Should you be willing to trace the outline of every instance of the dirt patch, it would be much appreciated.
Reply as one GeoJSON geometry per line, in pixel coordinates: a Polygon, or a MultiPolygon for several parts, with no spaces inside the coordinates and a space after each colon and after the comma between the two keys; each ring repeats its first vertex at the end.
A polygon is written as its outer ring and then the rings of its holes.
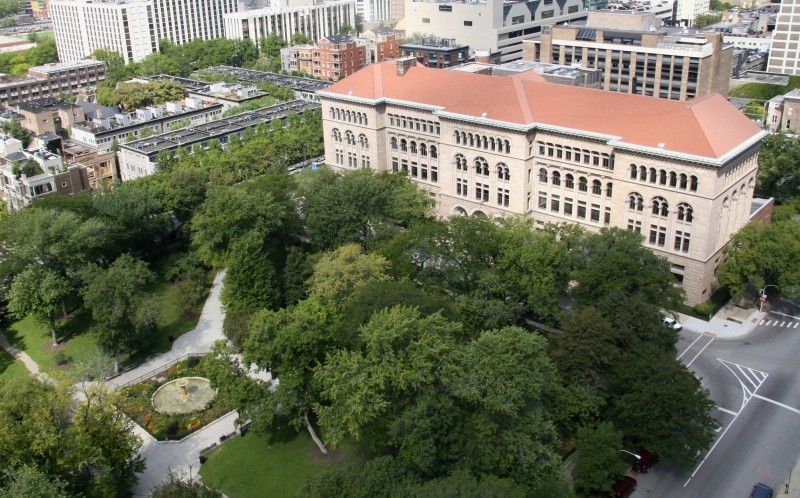
{"type": "Polygon", "coordinates": [[[340,461],[343,457],[343,453],[341,449],[333,450],[328,447],[328,453],[324,454],[321,452],[316,444],[312,443],[309,448],[308,453],[309,458],[316,462],[325,463],[329,463],[336,462],[340,461]]]}
{"type": "Polygon", "coordinates": [[[68,341],[60,341],[57,345],[53,346],[52,342],[48,341],[43,347],[44,352],[57,352],[62,350],[66,348],[66,342],[68,341]]]}

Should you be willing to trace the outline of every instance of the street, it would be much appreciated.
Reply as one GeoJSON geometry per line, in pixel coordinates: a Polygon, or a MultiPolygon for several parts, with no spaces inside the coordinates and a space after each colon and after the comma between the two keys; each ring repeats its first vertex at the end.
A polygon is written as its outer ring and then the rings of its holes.
{"type": "Polygon", "coordinates": [[[724,339],[706,331],[683,328],[678,346],[679,359],[700,379],[718,407],[714,415],[721,425],[716,439],[711,448],[699,456],[698,463],[693,469],[683,469],[662,461],[647,475],[633,475],[639,482],[635,497],[648,495],[658,497],[725,498],[749,497],[754,484],[761,482],[773,488],[777,496],[785,496],[783,486],[800,453],[800,327],[800,309],[792,304],[782,302],[775,305],[747,336],[736,339],[724,339]]]}

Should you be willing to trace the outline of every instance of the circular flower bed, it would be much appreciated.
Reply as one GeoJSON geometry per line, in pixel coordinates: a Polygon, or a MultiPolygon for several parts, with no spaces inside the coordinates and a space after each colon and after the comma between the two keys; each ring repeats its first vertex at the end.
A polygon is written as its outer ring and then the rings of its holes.
{"type": "MultiPolygon", "coordinates": [[[[213,395],[197,409],[182,413],[169,413],[155,409],[152,400],[157,391],[162,387],[170,384],[174,386],[176,380],[183,377],[196,378],[204,377],[202,363],[196,358],[190,358],[154,375],[152,379],[121,389],[120,409],[136,423],[142,427],[159,440],[177,440],[185,437],[232,410],[232,407],[221,405],[214,400],[213,391],[209,384],[208,389],[213,395]]],[[[175,396],[179,399],[180,395],[178,391],[175,396]]]]}

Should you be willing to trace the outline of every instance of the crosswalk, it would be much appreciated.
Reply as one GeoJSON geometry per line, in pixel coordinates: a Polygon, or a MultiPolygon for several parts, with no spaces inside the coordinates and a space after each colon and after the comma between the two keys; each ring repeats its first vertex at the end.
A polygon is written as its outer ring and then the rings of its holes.
{"type": "Polygon", "coordinates": [[[778,320],[767,319],[763,319],[757,324],[759,325],[770,326],[782,328],[798,328],[800,325],[800,321],[784,320],[776,319],[778,320]]]}

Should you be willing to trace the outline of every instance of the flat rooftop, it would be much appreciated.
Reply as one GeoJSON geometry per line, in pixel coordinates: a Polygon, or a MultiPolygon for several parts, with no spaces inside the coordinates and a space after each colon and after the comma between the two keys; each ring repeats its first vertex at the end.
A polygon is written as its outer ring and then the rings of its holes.
{"type": "Polygon", "coordinates": [[[268,107],[243,113],[230,117],[142,139],[121,145],[125,149],[129,149],[144,155],[150,155],[165,150],[170,150],[182,146],[190,146],[204,141],[226,136],[263,123],[268,125],[273,119],[283,118],[293,113],[298,113],[308,109],[318,108],[320,104],[303,100],[295,100],[268,107]]]}
{"type": "Polygon", "coordinates": [[[31,67],[28,71],[44,72],[46,73],[79,68],[95,66],[105,66],[106,62],[102,61],[88,59],[90,60],[69,61],[65,62],[51,63],[39,66],[31,67]]]}
{"type": "Polygon", "coordinates": [[[300,91],[313,92],[324,89],[331,85],[331,82],[281,74],[226,66],[219,66],[204,69],[203,72],[233,75],[237,80],[255,83],[262,82],[268,82],[291,88],[296,91],[300,91]]]}
{"type": "Polygon", "coordinates": [[[16,104],[16,107],[21,111],[36,113],[55,110],[57,109],[70,110],[78,106],[57,98],[51,97],[45,97],[36,99],[16,104]]]}

